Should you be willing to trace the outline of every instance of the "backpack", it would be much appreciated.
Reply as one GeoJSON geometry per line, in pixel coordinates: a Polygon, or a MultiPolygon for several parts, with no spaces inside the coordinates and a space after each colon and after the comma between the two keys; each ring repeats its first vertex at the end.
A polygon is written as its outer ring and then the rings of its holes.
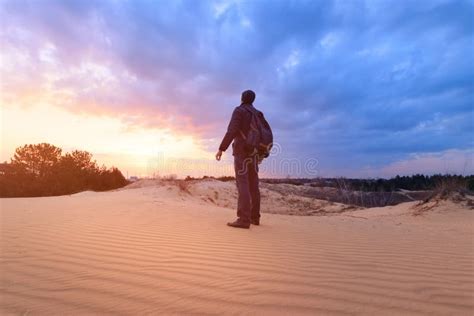
{"type": "Polygon", "coordinates": [[[252,107],[244,107],[247,111],[251,113],[250,128],[246,136],[241,130],[240,132],[242,136],[245,141],[245,149],[248,155],[258,155],[259,162],[268,157],[271,149],[273,145],[273,136],[271,128],[269,124],[264,117],[263,114],[252,107]]]}

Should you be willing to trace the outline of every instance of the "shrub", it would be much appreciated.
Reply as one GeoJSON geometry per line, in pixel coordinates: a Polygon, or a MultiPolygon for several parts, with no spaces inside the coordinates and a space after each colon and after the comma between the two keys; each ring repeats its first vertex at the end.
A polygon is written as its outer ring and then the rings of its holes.
{"type": "Polygon", "coordinates": [[[0,169],[0,197],[17,197],[63,195],[88,190],[102,191],[122,187],[129,183],[117,168],[108,169],[104,166],[99,168],[89,152],[76,150],[72,152],[61,155],[62,149],[46,143],[27,145],[17,148],[10,163],[4,163],[0,169]]]}

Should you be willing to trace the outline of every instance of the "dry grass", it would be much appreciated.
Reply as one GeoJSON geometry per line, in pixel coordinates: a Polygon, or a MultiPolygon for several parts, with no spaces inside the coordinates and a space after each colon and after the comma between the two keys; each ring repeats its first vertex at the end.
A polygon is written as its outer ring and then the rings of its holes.
{"type": "Polygon", "coordinates": [[[442,200],[452,199],[455,201],[464,197],[468,193],[467,186],[467,182],[462,179],[453,178],[449,179],[445,179],[439,182],[436,186],[431,195],[422,202],[422,204],[433,201],[442,200]]]}
{"type": "Polygon", "coordinates": [[[457,203],[464,204],[470,209],[474,209],[474,205],[473,200],[466,196],[473,193],[467,189],[467,183],[465,180],[452,178],[453,179],[444,179],[438,183],[430,196],[416,205],[413,215],[416,216],[422,215],[424,213],[432,210],[438,207],[441,201],[449,200],[457,203]]]}
{"type": "Polygon", "coordinates": [[[338,192],[338,196],[342,198],[342,203],[353,206],[372,207],[386,206],[391,204],[393,197],[393,192],[384,192],[381,190],[378,192],[373,192],[359,191],[355,190],[345,178],[340,178],[336,180],[336,187],[338,192]]]}
{"type": "Polygon", "coordinates": [[[177,186],[179,189],[179,191],[187,194],[191,194],[190,190],[189,189],[190,185],[189,181],[181,180],[175,180],[174,182],[177,186]]]}

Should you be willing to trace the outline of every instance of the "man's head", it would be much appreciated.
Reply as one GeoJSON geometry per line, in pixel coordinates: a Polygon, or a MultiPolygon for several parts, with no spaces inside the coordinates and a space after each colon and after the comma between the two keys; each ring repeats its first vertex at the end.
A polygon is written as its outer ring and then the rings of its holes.
{"type": "Polygon", "coordinates": [[[251,90],[247,90],[243,92],[241,98],[242,103],[251,104],[254,102],[256,96],[254,92],[251,90]]]}

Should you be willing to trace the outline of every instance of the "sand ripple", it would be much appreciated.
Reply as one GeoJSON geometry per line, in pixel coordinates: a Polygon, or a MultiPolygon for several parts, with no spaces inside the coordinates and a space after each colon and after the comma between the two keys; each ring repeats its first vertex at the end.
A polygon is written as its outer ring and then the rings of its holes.
{"type": "Polygon", "coordinates": [[[197,202],[191,198],[171,199],[163,192],[148,188],[67,197],[1,200],[1,259],[0,314],[88,314],[245,314],[378,315],[382,314],[405,315],[415,314],[468,315],[474,312],[472,216],[461,209],[455,217],[448,214],[434,214],[422,218],[405,215],[395,217],[359,219],[343,215],[326,217],[301,217],[266,214],[260,227],[252,227],[249,231],[228,228],[223,224],[233,218],[234,211],[197,202]]]}

